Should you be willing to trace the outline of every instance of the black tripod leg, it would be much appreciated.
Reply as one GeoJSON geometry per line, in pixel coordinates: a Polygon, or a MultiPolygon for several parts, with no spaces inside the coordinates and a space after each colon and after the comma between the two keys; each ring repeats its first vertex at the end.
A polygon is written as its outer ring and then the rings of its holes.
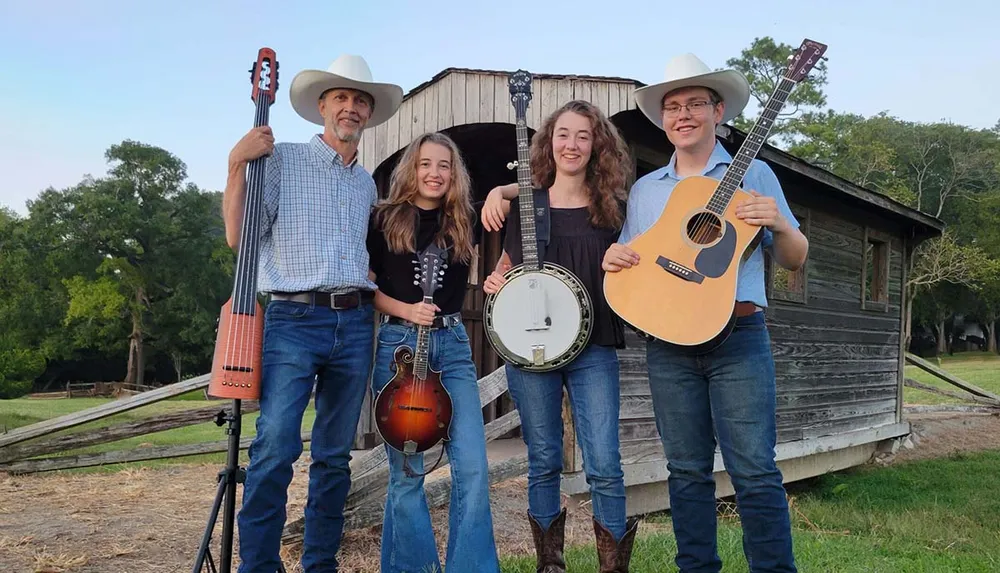
{"type": "Polygon", "coordinates": [[[227,573],[231,572],[236,494],[236,484],[245,482],[245,471],[239,467],[239,455],[241,424],[240,400],[234,399],[227,432],[229,435],[228,452],[226,469],[227,473],[227,495],[224,508],[221,557],[220,559],[221,571],[227,573]]]}
{"type": "Polygon", "coordinates": [[[224,497],[226,493],[227,485],[226,481],[220,473],[219,483],[216,495],[202,540],[198,550],[197,558],[191,573],[200,573],[207,557],[210,566],[210,570],[214,572],[215,568],[209,549],[209,545],[222,503],[224,497]]]}
{"type": "Polygon", "coordinates": [[[227,462],[225,468],[219,472],[219,484],[217,494],[192,573],[200,573],[207,558],[212,573],[217,572],[209,548],[211,537],[221,508],[223,512],[222,537],[220,552],[220,572],[231,573],[236,499],[236,485],[245,481],[245,472],[239,465],[240,436],[241,424],[240,400],[234,398],[229,416],[223,411],[217,415],[215,423],[220,426],[227,422],[228,445],[227,462]]]}

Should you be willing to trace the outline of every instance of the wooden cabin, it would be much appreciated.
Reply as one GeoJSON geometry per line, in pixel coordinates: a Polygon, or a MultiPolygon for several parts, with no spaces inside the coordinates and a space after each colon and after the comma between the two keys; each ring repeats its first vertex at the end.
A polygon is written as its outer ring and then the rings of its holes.
{"type": "MultiPolygon", "coordinates": [[[[906,260],[920,242],[941,233],[942,222],[854,184],[768,145],[759,154],[774,170],[811,246],[806,266],[793,274],[769,264],[767,287],[770,304],[767,314],[777,372],[779,464],[788,482],[866,462],[880,445],[909,433],[909,425],[901,418],[904,366],[902,321],[906,260]]],[[[507,164],[516,159],[514,120],[508,85],[508,72],[449,68],[408,92],[397,115],[364,135],[359,160],[374,176],[381,194],[387,194],[389,177],[404,147],[417,135],[427,131],[444,131],[458,143],[470,170],[476,200],[483,200],[491,188],[516,181],[507,164]]],[[[673,149],[662,131],[650,123],[636,107],[631,92],[644,84],[626,78],[535,74],[527,121],[531,135],[545,117],[570,99],[585,99],[600,107],[624,135],[633,156],[632,180],[667,164],[673,149]]],[[[620,432],[630,514],[667,508],[666,465],[653,417],[644,358],[644,343],[627,329],[628,348],[620,351],[622,374],[620,432]]],[[[481,239],[478,263],[470,279],[464,314],[480,376],[486,376],[501,364],[483,334],[481,284],[501,253],[501,233],[487,233],[481,239]]],[[[565,457],[563,490],[570,495],[589,496],[571,420],[566,420],[565,439],[571,450],[565,457]]],[[[728,126],[719,127],[719,139],[734,156],[746,134],[728,126]]],[[[513,408],[506,396],[483,409],[487,422],[513,408]]],[[[716,464],[719,496],[732,492],[718,454],[716,464]]],[[[373,438],[374,428],[358,428],[373,438]]]]}

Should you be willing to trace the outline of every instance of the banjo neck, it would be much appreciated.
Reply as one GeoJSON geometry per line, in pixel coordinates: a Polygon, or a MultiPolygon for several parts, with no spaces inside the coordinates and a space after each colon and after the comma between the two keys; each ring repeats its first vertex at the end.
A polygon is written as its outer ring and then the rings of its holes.
{"type": "Polygon", "coordinates": [[[530,165],[530,140],[528,136],[526,121],[526,112],[531,96],[531,77],[528,72],[520,70],[512,76],[510,83],[511,100],[515,111],[515,124],[517,151],[517,173],[519,212],[521,228],[522,264],[526,267],[534,269],[540,268],[537,245],[535,222],[532,181],[530,165]]]}

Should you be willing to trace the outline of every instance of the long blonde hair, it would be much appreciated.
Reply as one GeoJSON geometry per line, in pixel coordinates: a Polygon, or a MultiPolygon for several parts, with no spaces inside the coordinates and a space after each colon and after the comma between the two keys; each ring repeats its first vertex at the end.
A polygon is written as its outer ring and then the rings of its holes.
{"type": "Polygon", "coordinates": [[[420,148],[425,143],[434,143],[449,148],[451,155],[451,180],[442,205],[442,226],[434,240],[440,247],[451,246],[451,260],[469,264],[475,252],[472,235],[474,211],[471,200],[471,180],[457,145],[451,138],[439,131],[421,134],[409,144],[391,175],[389,195],[375,210],[376,226],[382,229],[391,252],[399,254],[416,252],[415,224],[418,216],[413,200],[419,195],[417,176],[417,167],[420,156],[420,148]]]}

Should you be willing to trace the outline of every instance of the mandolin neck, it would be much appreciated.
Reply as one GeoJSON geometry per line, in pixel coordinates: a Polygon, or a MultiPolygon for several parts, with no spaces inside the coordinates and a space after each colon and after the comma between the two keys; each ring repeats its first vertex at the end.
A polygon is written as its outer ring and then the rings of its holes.
{"type": "MultiPolygon", "coordinates": [[[[413,360],[413,368],[414,376],[419,380],[425,380],[427,375],[428,367],[429,345],[429,338],[430,326],[419,325],[417,331],[417,338],[416,347],[413,360]]],[[[426,304],[433,304],[433,298],[426,295],[422,301],[426,304]]]]}
{"type": "MultiPolygon", "coordinates": [[[[253,315],[256,311],[256,300],[260,245],[261,213],[263,205],[263,189],[265,181],[267,155],[249,162],[248,168],[243,220],[232,297],[233,314],[253,315]]],[[[260,90],[255,102],[256,108],[254,123],[254,128],[268,125],[270,106],[264,91],[260,90]]]]}

